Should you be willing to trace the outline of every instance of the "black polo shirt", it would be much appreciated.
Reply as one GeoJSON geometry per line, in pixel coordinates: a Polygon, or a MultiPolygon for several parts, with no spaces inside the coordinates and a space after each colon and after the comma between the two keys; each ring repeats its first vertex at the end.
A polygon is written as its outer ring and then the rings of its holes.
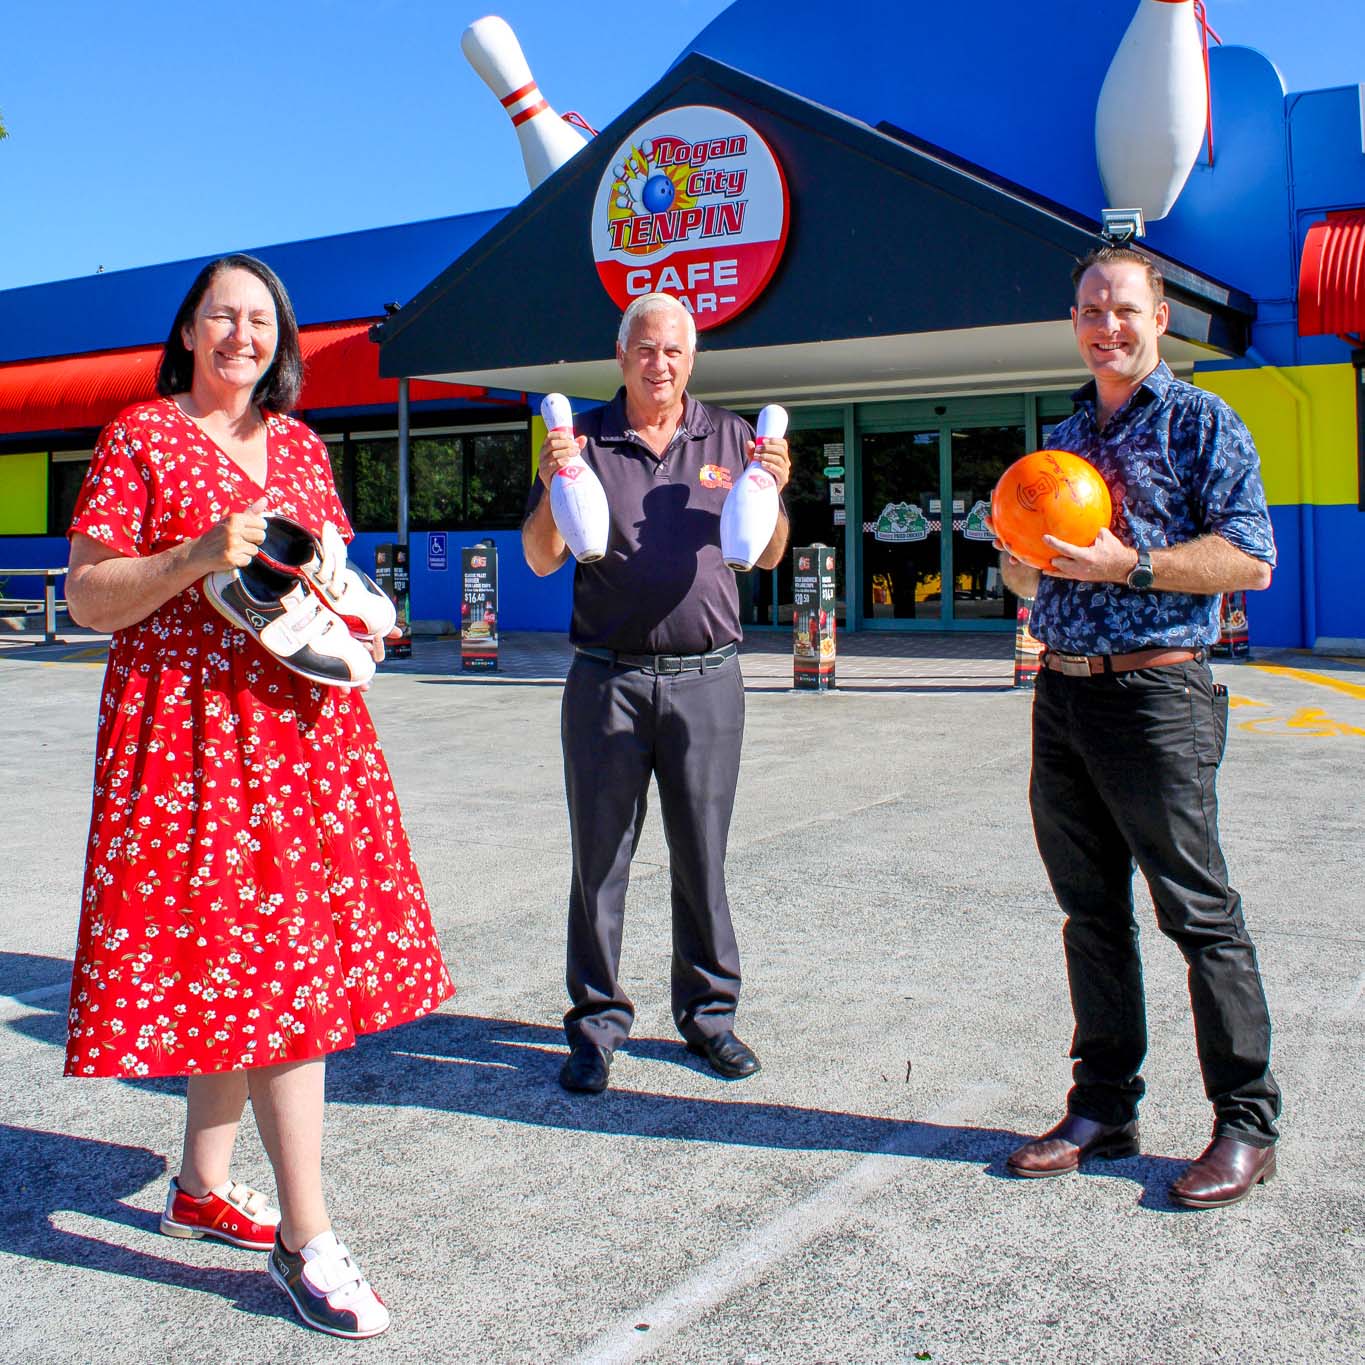
{"type": "MultiPolygon", "coordinates": [[[[705,405],[685,394],[682,421],[664,456],[657,456],[627,425],[624,387],[610,403],[575,417],[575,432],[588,438],[582,456],[603,483],[610,510],[610,534],[605,558],[590,564],[575,564],[571,642],[629,653],[701,653],[739,640],[742,635],[735,573],[725,565],[720,548],[720,514],[726,494],[743,471],[753,430],[742,418],[722,408],[705,405]]],[[[529,516],[546,490],[536,477],[526,507],[529,516]]]]}

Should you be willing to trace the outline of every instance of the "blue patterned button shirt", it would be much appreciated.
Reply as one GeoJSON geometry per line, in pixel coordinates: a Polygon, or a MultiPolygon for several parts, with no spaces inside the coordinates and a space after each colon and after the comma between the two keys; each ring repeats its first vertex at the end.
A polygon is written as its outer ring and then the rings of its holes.
{"type": "MultiPolygon", "coordinates": [[[[1275,546],[1256,451],[1246,426],[1222,398],[1175,378],[1163,361],[1101,430],[1096,423],[1094,382],[1073,394],[1079,410],[1057,428],[1047,444],[1082,456],[1097,468],[1108,487],[1114,504],[1113,533],[1127,545],[1146,549],[1178,545],[1212,532],[1249,555],[1274,566],[1275,546]]],[[[1135,591],[1124,584],[1084,582],[1042,575],[1029,626],[1040,642],[1058,651],[1083,654],[1123,653],[1154,646],[1199,647],[1219,639],[1218,597],[1165,591],[1135,591]]]]}

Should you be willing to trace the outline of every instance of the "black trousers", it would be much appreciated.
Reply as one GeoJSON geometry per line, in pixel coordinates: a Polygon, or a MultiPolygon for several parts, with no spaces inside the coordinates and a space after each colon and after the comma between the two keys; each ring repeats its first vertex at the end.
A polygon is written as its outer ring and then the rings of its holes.
{"type": "Polygon", "coordinates": [[[1033,759],[1030,800],[1038,847],[1066,920],[1063,935],[1075,1025],[1070,1112],[1112,1125],[1133,1120],[1145,1088],[1140,1072],[1147,1046],[1143,983],[1132,892],[1133,863],[1141,870],[1151,891],[1159,927],[1178,945],[1186,961],[1199,1060],[1217,1132],[1262,1146],[1274,1142],[1281,1095],[1269,1069],[1271,1026],[1255,951],[1244,925],[1238,894],[1230,888],[1218,836],[1215,779],[1226,736],[1226,697],[1216,697],[1207,665],[1193,662],[1121,674],[1071,678],[1044,668],[1038,678],[1033,711],[1033,759]]]}
{"type": "Polygon", "coordinates": [[[569,905],[566,982],[572,1005],[564,1020],[570,1044],[584,1037],[611,1050],[628,1035],[635,1012],[619,981],[623,917],[631,860],[641,834],[651,774],[657,782],[670,863],[673,943],[671,989],[673,1018],[683,1038],[695,1042],[731,1029],[740,991],[740,962],[725,888],[724,866],[743,738],[744,691],[737,657],[711,670],[659,676],[578,655],[568,671],[560,723],[574,863],[569,905]]]}

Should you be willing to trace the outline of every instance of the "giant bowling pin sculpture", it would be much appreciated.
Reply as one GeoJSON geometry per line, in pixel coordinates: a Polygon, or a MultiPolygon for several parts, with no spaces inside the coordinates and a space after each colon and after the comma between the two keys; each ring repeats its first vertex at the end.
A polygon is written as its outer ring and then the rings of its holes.
{"type": "MultiPolygon", "coordinates": [[[[720,529],[722,554],[726,565],[738,573],[750,570],[771,541],[777,522],[779,506],[777,482],[757,459],[758,451],[756,447],[755,456],[727,496],[722,508],[720,529]]],[[[780,438],[785,435],[788,419],[785,409],[777,405],[767,405],[759,412],[756,429],[758,445],[767,437],[780,438]]]]}
{"type": "Polygon", "coordinates": [[[1110,208],[1140,208],[1148,221],[1161,219],[1170,211],[1197,159],[1206,124],[1207,90],[1199,31],[1192,0],[1141,0],[1107,73],[1097,103],[1095,129],[1097,162],[1110,208]]]}
{"type": "Polygon", "coordinates": [[[539,91],[520,46],[510,26],[501,17],[489,16],[477,20],[462,33],[461,46],[466,58],[508,112],[518,137],[528,182],[533,190],[586,144],[584,139],[554,111],[539,91]]]}
{"type": "MultiPolygon", "coordinates": [[[[550,484],[551,511],[557,528],[577,561],[586,564],[602,559],[606,552],[609,530],[609,513],[606,495],[600,480],[579,455],[553,475],[550,484]]],[[[562,430],[573,436],[572,411],[568,400],[563,394],[551,393],[542,400],[541,414],[550,431],[562,430]]]]}

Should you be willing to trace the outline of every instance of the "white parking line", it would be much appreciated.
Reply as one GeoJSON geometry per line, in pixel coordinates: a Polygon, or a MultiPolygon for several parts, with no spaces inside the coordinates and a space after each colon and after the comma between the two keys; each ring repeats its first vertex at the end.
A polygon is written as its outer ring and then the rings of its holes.
{"type": "MultiPolygon", "coordinates": [[[[855,1205],[906,1171],[906,1156],[889,1154],[896,1144],[893,1137],[884,1148],[866,1156],[811,1195],[756,1230],[746,1240],[707,1263],[662,1296],[636,1310],[585,1348],[575,1359],[575,1365],[625,1365],[656,1348],[711,1309],[756,1279],[778,1262],[845,1218],[855,1205]],[[648,1331],[636,1326],[647,1322],[648,1331]]],[[[1008,1093],[1005,1086],[984,1083],[964,1090],[921,1122],[953,1126],[976,1119],[1008,1093]]],[[[953,1139],[946,1133],[941,1145],[917,1156],[930,1157],[953,1139]]]]}

